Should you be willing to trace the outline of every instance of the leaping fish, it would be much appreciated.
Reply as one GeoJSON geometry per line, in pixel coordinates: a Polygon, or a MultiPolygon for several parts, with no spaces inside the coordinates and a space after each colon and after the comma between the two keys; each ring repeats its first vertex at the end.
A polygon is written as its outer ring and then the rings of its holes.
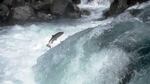
{"type": "Polygon", "coordinates": [[[56,40],[62,35],[65,33],[63,32],[59,32],[57,33],[53,35],[52,35],[51,39],[50,39],[48,44],[46,45],[51,48],[50,44],[51,44],[56,40]]]}

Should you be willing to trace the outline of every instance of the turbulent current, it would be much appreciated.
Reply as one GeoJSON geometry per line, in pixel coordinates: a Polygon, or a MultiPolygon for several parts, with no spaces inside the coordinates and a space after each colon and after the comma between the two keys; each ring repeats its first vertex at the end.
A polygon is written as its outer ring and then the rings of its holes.
{"type": "Polygon", "coordinates": [[[102,6],[96,8],[89,5],[94,4],[92,3],[85,6],[81,5],[83,8],[87,7],[93,13],[89,16],[84,16],[80,19],[74,20],[65,20],[53,21],[49,23],[44,23],[36,24],[38,23],[29,24],[22,26],[18,25],[5,27],[1,27],[0,34],[0,84],[149,84],[150,82],[150,33],[150,5],[145,6],[145,3],[137,7],[131,8],[116,17],[107,19],[102,21],[98,21],[98,13],[100,18],[103,9],[106,9],[102,6]],[[58,40],[54,42],[51,49],[46,46],[52,34],[54,34],[63,30],[64,34],[58,40]]]}

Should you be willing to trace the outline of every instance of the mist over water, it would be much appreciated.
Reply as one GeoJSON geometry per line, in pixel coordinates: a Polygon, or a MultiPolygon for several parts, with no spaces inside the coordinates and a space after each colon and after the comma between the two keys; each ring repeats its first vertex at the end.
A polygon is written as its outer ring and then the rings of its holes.
{"type": "Polygon", "coordinates": [[[0,84],[119,84],[119,83],[127,73],[130,67],[131,72],[135,72],[133,77],[129,80],[129,84],[149,84],[149,77],[150,51],[150,37],[149,35],[150,31],[149,26],[150,28],[149,11],[150,11],[149,6],[140,10],[142,11],[137,17],[133,17],[129,12],[125,12],[117,17],[113,18],[109,18],[103,21],[95,20],[101,17],[102,11],[109,7],[101,5],[101,3],[105,3],[109,5],[110,2],[107,0],[104,1],[100,0],[94,0],[88,4],[84,3],[88,0],[84,0],[80,6],[80,7],[87,8],[92,12],[90,16],[84,16],[80,19],[72,20],[66,20],[54,21],[50,23],[28,24],[23,26],[19,25],[4,27],[0,28],[0,84]],[[51,36],[52,35],[63,30],[64,34],[52,45],[53,48],[49,49],[46,45],[51,36]],[[94,6],[91,4],[95,4],[94,6]],[[100,4],[96,6],[96,4],[100,4]]]}

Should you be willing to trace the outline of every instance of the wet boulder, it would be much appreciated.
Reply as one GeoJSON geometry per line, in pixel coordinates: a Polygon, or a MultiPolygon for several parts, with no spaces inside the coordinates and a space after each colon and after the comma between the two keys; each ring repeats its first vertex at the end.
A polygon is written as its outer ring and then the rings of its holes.
{"type": "Polygon", "coordinates": [[[51,14],[47,14],[42,12],[38,12],[37,15],[37,19],[42,20],[40,19],[47,21],[45,20],[49,20],[53,19],[52,15],[51,14]]]}
{"type": "Polygon", "coordinates": [[[45,1],[41,2],[43,1],[39,1],[31,4],[34,9],[39,11],[44,10],[50,10],[50,3],[48,2],[43,2],[45,1]]]}
{"type": "Polygon", "coordinates": [[[85,15],[88,16],[92,13],[91,12],[85,9],[81,9],[81,15],[85,15]]]}
{"type": "Polygon", "coordinates": [[[104,13],[105,18],[106,17],[115,16],[121,13],[127,9],[129,7],[136,4],[136,3],[140,3],[148,1],[149,0],[114,0],[111,4],[109,10],[104,13]]]}
{"type": "Polygon", "coordinates": [[[80,17],[81,15],[80,10],[77,5],[78,4],[82,1],[78,0],[37,0],[39,1],[35,1],[31,4],[34,10],[38,12],[44,12],[42,13],[52,14],[53,16],[60,17],[69,17],[73,18],[80,17]]]}
{"type": "Polygon", "coordinates": [[[107,17],[116,15],[123,12],[127,7],[128,9],[127,0],[114,0],[110,6],[109,10],[104,13],[104,16],[107,17]]]}
{"type": "Polygon", "coordinates": [[[25,0],[4,0],[3,3],[4,4],[8,6],[13,7],[21,6],[25,5],[25,0]]]}
{"type": "Polygon", "coordinates": [[[79,8],[77,6],[78,3],[80,3],[80,0],[74,1],[76,0],[71,1],[73,0],[53,0],[50,7],[51,11],[51,13],[57,16],[62,16],[74,18],[82,16],[81,15],[79,8]]]}
{"type": "Polygon", "coordinates": [[[10,6],[12,6],[14,0],[3,0],[3,4],[10,6]]]}
{"type": "Polygon", "coordinates": [[[8,18],[10,11],[9,13],[9,8],[5,5],[4,4],[0,4],[0,22],[5,22],[8,18]]]}
{"type": "Polygon", "coordinates": [[[72,3],[69,3],[66,8],[65,11],[64,15],[63,16],[71,18],[77,18],[81,17],[81,10],[77,7],[78,6],[72,3]]]}
{"type": "Polygon", "coordinates": [[[51,12],[56,15],[63,15],[65,11],[65,10],[67,7],[70,1],[68,0],[53,0],[53,1],[51,5],[51,12]]]}
{"type": "Polygon", "coordinates": [[[75,4],[80,4],[81,2],[81,0],[73,0],[71,1],[75,4]]]}
{"type": "Polygon", "coordinates": [[[30,19],[34,14],[34,12],[32,8],[28,6],[22,6],[14,8],[12,14],[12,18],[13,20],[22,21],[26,21],[30,19]]]}
{"type": "Polygon", "coordinates": [[[77,5],[78,4],[82,1],[80,0],[0,0],[0,4],[3,4],[1,5],[0,6],[0,22],[4,21],[8,22],[5,24],[4,22],[4,25],[7,25],[9,23],[10,25],[17,24],[21,22],[21,24],[31,21],[35,21],[33,22],[40,21],[51,20],[53,17],[53,19],[61,17],[70,18],[77,18],[81,17],[81,11],[77,5]]]}

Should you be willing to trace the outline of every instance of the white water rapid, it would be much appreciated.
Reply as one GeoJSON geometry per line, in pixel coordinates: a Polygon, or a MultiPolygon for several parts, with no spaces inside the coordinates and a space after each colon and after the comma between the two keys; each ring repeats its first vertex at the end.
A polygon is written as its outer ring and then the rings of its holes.
{"type": "MultiPolygon", "coordinates": [[[[144,49],[149,49],[150,41],[149,33],[150,33],[149,27],[149,23],[148,8],[136,18],[132,16],[127,12],[115,18],[109,18],[102,21],[98,21],[102,14],[103,10],[109,7],[111,0],[91,0],[91,2],[87,3],[87,0],[83,0],[79,6],[82,9],[87,9],[92,12],[90,16],[82,16],[82,18],[73,20],[64,19],[47,23],[36,23],[21,25],[17,25],[4,27],[0,27],[0,84],[117,84],[124,75],[128,75],[126,68],[130,65],[136,67],[135,69],[140,68],[135,64],[130,63],[135,54],[141,55],[142,50],[143,51],[142,56],[146,56],[150,56],[144,49]],[[52,35],[60,31],[65,33],[53,43],[51,49],[46,46],[48,42],[52,35]]],[[[139,80],[138,79],[142,76],[136,73],[136,77],[132,79],[130,84],[148,84],[150,83],[143,83],[143,81],[150,76],[144,75],[143,79],[139,80]],[[140,83],[135,82],[140,81],[140,83]]],[[[148,69],[142,68],[149,74],[148,69]]],[[[133,72],[135,70],[130,70],[133,72]]],[[[136,59],[137,65],[138,63],[136,59]]],[[[142,58],[144,57],[137,57],[142,58]]]]}

